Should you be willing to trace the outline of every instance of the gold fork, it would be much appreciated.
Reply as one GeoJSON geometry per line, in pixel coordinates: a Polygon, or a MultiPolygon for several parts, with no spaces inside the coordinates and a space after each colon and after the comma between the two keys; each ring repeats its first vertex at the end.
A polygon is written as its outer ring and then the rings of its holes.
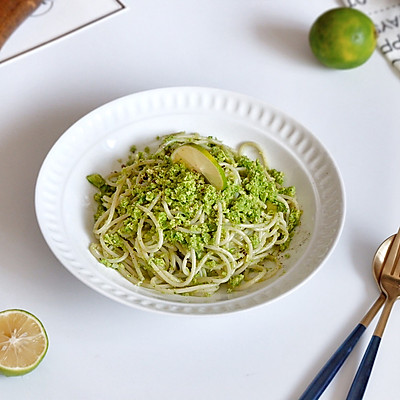
{"type": "Polygon", "coordinates": [[[377,353],[390,313],[395,302],[400,297],[400,228],[391,244],[384,261],[384,265],[379,282],[382,290],[386,295],[385,305],[373,335],[356,374],[346,400],[359,400],[363,397],[372,369],[377,353]]]}

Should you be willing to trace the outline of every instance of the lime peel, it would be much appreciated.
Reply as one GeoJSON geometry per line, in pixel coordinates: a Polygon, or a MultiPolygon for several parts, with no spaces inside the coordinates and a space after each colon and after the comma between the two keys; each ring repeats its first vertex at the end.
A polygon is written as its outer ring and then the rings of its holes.
{"type": "Polygon", "coordinates": [[[23,375],[30,372],[38,366],[43,359],[47,352],[48,346],[48,339],[47,334],[43,325],[38,318],[25,310],[15,309],[11,309],[0,312],[0,373],[7,376],[16,376],[23,375]]]}
{"type": "Polygon", "coordinates": [[[219,190],[223,190],[227,184],[226,174],[216,159],[212,156],[208,150],[198,144],[190,143],[191,144],[186,144],[179,147],[170,155],[173,162],[182,162],[186,167],[203,175],[207,181],[219,190]]]}

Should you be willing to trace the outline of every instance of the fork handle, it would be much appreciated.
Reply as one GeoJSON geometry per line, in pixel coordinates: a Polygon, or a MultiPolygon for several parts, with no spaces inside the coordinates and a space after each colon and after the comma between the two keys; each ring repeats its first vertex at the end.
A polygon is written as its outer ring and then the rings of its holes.
{"type": "Polygon", "coordinates": [[[379,347],[384,330],[394,303],[398,297],[388,297],[381,315],[373,335],[365,352],[350,389],[346,400],[361,400],[363,397],[369,380],[379,347]]]}
{"type": "Polygon", "coordinates": [[[319,372],[298,400],[315,400],[319,398],[327,387],[343,364],[366,329],[366,327],[360,323],[352,331],[319,372]]]}
{"type": "Polygon", "coordinates": [[[378,350],[381,341],[381,337],[373,335],[370,341],[361,363],[352,384],[346,400],[358,400],[362,399],[367,386],[368,382],[372,369],[378,350]]]}
{"type": "Polygon", "coordinates": [[[353,349],[368,326],[384,303],[386,297],[382,292],[378,298],[365,315],[364,317],[348,336],[336,351],[325,364],[314,379],[309,385],[305,391],[298,400],[317,400],[322,394],[343,364],[353,349]]]}

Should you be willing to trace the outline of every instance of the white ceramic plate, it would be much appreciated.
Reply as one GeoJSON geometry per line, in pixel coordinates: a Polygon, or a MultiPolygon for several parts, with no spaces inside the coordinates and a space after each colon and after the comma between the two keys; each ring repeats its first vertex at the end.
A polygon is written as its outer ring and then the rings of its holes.
{"type": "Polygon", "coordinates": [[[91,112],[76,123],[63,134],[50,151],[43,164],[38,177],[36,189],[36,211],[39,224],[45,239],[53,252],[63,265],[81,281],[103,294],[122,303],[143,309],[177,314],[202,315],[216,314],[242,310],[269,302],[290,292],[311,277],[332,251],[340,235],[343,223],[345,206],[343,184],[334,162],[322,145],[315,137],[295,121],[258,100],[243,95],[216,89],[183,87],[159,89],[134,94],[118,99],[91,112]],[[216,137],[233,148],[243,141],[253,140],[265,149],[271,167],[284,171],[286,178],[285,184],[296,186],[298,199],[303,209],[302,224],[291,246],[291,257],[286,260],[283,275],[258,285],[250,291],[227,294],[221,291],[208,298],[163,295],[135,286],[120,276],[117,272],[98,263],[87,249],[92,239],[91,230],[94,210],[93,197],[94,190],[86,180],[87,175],[95,172],[106,174],[119,166],[118,159],[125,159],[131,145],[145,146],[157,136],[179,131],[195,132],[216,137]]]}

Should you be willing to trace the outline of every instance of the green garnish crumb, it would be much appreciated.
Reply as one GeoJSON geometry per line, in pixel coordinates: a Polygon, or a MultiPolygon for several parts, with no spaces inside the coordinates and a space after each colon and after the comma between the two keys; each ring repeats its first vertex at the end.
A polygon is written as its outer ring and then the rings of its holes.
{"type": "MultiPolygon", "coordinates": [[[[112,233],[108,233],[103,236],[104,243],[112,250],[125,251],[126,247],[125,243],[135,243],[140,228],[143,243],[154,243],[161,229],[164,242],[179,249],[193,249],[199,261],[206,253],[205,247],[215,244],[217,237],[224,238],[227,230],[232,226],[258,224],[264,223],[266,219],[279,213],[285,214],[289,236],[285,243],[274,246],[269,257],[288,248],[295,227],[299,225],[302,212],[298,207],[290,206],[283,199],[296,194],[294,186],[284,187],[284,174],[274,169],[268,169],[258,160],[252,160],[246,156],[240,155],[225,146],[210,144],[208,150],[220,164],[226,163],[236,168],[240,175],[240,183],[235,175],[226,171],[227,184],[224,190],[218,190],[206,181],[202,175],[185,167],[182,163],[173,163],[170,156],[176,145],[174,138],[182,134],[176,134],[161,138],[164,150],[154,153],[148,148],[138,152],[136,146],[131,146],[129,160],[122,164],[121,169],[111,174],[106,178],[96,173],[87,176],[87,180],[97,189],[94,198],[98,206],[94,218],[96,222],[108,210],[111,199],[118,188],[119,198],[115,208],[115,218],[121,220],[112,233]],[[143,207],[150,208],[156,222],[146,223],[143,228],[143,207]],[[221,211],[224,229],[217,230],[221,211]],[[200,220],[199,214],[207,217],[200,220]]],[[[149,277],[154,276],[154,268],[165,270],[167,266],[162,254],[154,254],[146,261],[141,261],[140,266],[149,277]]],[[[238,287],[246,279],[243,273],[226,278],[229,293],[238,287]]],[[[241,251],[227,245],[227,250],[233,257],[246,258],[246,244],[241,251]]],[[[262,237],[255,231],[247,236],[255,249],[262,241],[262,237]]],[[[204,264],[211,278],[218,267],[215,260],[211,259],[204,264]]],[[[100,260],[104,265],[113,268],[117,267],[105,257],[100,260]]],[[[197,276],[192,281],[193,285],[206,278],[197,276]]],[[[226,272],[219,269],[218,273],[222,278],[226,272]]]]}

